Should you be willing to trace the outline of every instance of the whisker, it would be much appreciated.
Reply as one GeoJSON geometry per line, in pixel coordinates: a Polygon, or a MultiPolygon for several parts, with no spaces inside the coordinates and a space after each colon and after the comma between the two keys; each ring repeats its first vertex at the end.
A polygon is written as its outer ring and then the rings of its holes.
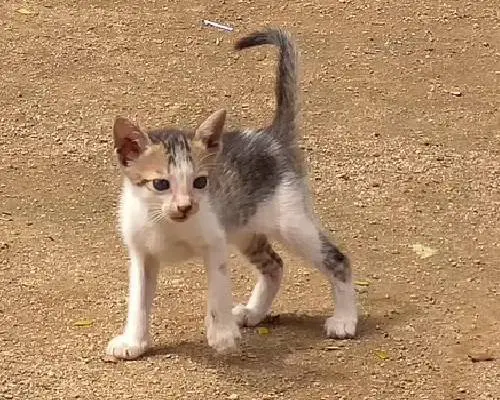
{"type": "Polygon", "coordinates": [[[154,224],[157,224],[163,222],[164,220],[162,216],[160,216],[150,221],[154,224]]]}
{"type": "Polygon", "coordinates": [[[165,220],[164,215],[160,214],[158,214],[149,220],[154,224],[162,222],[165,220]]]}
{"type": "Polygon", "coordinates": [[[161,215],[161,211],[160,211],[153,213],[149,213],[149,216],[154,218],[155,217],[159,215],[161,215]]]}
{"type": "Polygon", "coordinates": [[[164,217],[163,213],[161,209],[152,209],[154,210],[150,210],[148,214],[148,220],[153,223],[157,223],[162,221],[164,217]]]}
{"type": "Polygon", "coordinates": [[[222,165],[222,163],[216,162],[212,163],[204,164],[200,164],[200,167],[205,167],[203,168],[210,167],[215,167],[221,165],[222,165]]]}
{"type": "Polygon", "coordinates": [[[216,157],[216,155],[212,154],[207,154],[203,156],[199,161],[200,164],[206,159],[210,157],[216,157]]]}

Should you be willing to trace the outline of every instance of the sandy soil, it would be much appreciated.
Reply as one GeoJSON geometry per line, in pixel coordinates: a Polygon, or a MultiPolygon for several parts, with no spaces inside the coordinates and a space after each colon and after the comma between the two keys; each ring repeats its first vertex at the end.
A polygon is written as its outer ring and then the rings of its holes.
{"type": "MultiPolygon", "coordinates": [[[[11,399],[383,399],[500,399],[500,115],[500,16],[497,0],[453,1],[324,0],[276,2],[268,1],[29,1],[11,0],[0,4],[0,162],[0,398],[11,399]],[[267,25],[286,27],[296,36],[302,53],[303,147],[309,162],[317,209],[324,224],[353,260],[358,286],[362,319],[358,339],[347,341],[327,341],[322,330],[323,322],[333,305],[326,281],[310,266],[282,251],[287,267],[285,283],[266,336],[251,328],[244,331],[241,354],[216,358],[206,344],[203,325],[207,278],[199,261],[164,269],[152,324],[156,349],[137,362],[106,363],[101,360],[106,342],[121,329],[126,311],[127,257],[116,232],[115,207],[121,181],[112,155],[111,126],[115,115],[137,116],[146,127],[167,124],[194,126],[215,109],[227,106],[230,125],[256,126],[268,121],[272,113],[275,52],[263,47],[237,55],[230,49],[233,38],[267,25]],[[232,34],[200,26],[204,17],[236,27],[232,34]],[[488,352],[498,360],[474,362],[469,357],[488,352]],[[431,257],[422,253],[422,245],[436,251],[431,257]]],[[[245,299],[253,284],[253,274],[238,255],[231,259],[237,300],[245,299]]]]}

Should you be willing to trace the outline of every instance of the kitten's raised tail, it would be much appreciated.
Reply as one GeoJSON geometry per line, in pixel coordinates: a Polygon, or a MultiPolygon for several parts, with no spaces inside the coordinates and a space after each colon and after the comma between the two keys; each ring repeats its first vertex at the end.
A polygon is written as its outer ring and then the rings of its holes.
{"type": "Polygon", "coordinates": [[[268,30],[253,33],[238,40],[234,46],[236,50],[240,50],[250,47],[268,44],[274,45],[278,47],[280,51],[275,88],[276,102],[276,108],[273,122],[271,128],[284,144],[290,145],[295,141],[296,135],[297,125],[296,121],[298,112],[298,88],[297,53],[294,41],[288,33],[279,29],[266,29],[268,30]]]}

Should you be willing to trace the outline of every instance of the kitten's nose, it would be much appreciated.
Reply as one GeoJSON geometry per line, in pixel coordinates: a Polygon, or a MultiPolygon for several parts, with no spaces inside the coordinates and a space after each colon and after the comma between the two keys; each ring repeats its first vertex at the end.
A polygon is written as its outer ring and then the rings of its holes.
{"type": "Polygon", "coordinates": [[[192,206],[190,203],[189,205],[185,205],[177,206],[177,210],[180,212],[184,213],[184,214],[189,212],[192,208],[192,206]]]}

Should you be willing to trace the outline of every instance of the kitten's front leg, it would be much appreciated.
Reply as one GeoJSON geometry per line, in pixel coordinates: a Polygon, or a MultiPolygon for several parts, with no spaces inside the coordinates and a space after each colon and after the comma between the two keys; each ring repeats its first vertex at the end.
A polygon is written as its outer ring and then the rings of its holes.
{"type": "Polygon", "coordinates": [[[114,338],[109,342],[106,352],[108,355],[123,359],[136,359],[146,351],[149,345],[149,335],[148,330],[149,321],[156,285],[159,266],[157,261],[153,258],[137,250],[129,249],[130,258],[129,277],[129,293],[128,312],[126,324],[123,333],[114,338]]]}
{"type": "Polygon", "coordinates": [[[208,270],[208,310],[206,319],[207,335],[208,344],[219,353],[226,353],[236,349],[236,340],[242,337],[232,314],[232,297],[230,276],[227,270],[227,256],[226,245],[221,246],[209,248],[205,257],[205,263],[208,270]]]}

